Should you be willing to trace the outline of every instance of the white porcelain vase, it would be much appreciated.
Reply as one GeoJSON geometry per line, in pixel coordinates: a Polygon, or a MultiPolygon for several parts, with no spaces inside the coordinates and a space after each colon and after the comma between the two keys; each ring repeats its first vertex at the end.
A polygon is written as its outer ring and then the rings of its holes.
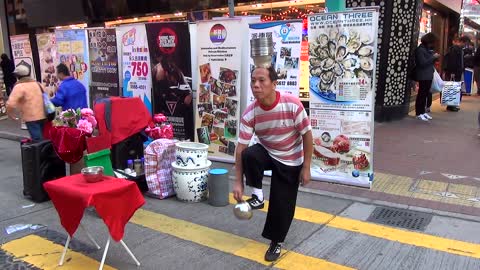
{"type": "Polygon", "coordinates": [[[172,163],[173,170],[172,177],[174,189],[176,193],[179,200],[189,202],[199,202],[207,199],[208,195],[208,175],[211,165],[211,161],[207,161],[207,165],[199,168],[187,168],[178,166],[176,162],[172,163]]]}
{"type": "Polygon", "coordinates": [[[192,142],[180,142],[176,144],[176,163],[177,167],[188,169],[197,169],[202,168],[207,166],[208,162],[208,145],[200,143],[192,142]]]}

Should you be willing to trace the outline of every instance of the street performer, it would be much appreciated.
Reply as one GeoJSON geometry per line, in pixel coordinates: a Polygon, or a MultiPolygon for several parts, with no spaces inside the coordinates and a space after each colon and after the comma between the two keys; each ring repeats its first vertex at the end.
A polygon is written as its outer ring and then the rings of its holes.
{"type": "Polygon", "coordinates": [[[244,186],[243,177],[245,175],[247,185],[253,188],[252,195],[247,201],[252,209],[262,209],[264,205],[264,198],[262,188],[262,181],[265,170],[272,170],[269,208],[262,236],[272,241],[265,255],[265,260],[270,262],[278,259],[281,253],[281,245],[284,241],[294,216],[299,184],[306,185],[310,180],[310,168],[313,149],[313,142],[310,121],[302,104],[297,97],[281,94],[276,91],[277,79],[277,74],[273,67],[256,67],[253,72],[251,78],[251,86],[255,101],[247,107],[241,119],[240,132],[236,154],[236,180],[233,191],[235,199],[239,202],[243,201],[244,186]],[[249,147],[248,146],[254,133],[259,138],[259,143],[249,147]]]}

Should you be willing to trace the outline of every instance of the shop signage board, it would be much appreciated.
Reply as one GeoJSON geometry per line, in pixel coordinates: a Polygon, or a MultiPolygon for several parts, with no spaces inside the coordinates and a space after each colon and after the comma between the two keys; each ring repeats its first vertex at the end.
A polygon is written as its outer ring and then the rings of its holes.
{"type": "Polygon", "coordinates": [[[10,39],[12,49],[13,59],[16,67],[21,64],[30,67],[31,73],[31,77],[35,79],[36,77],[30,40],[28,34],[24,34],[26,35],[21,35],[11,36],[10,39]]]}
{"type": "Polygon", "coordinates": [[[146,29],[148,40],[150,54],[153,92],[152,90],[153,110],[153,114],[162,113],[167,116],[169,122],[173,124],[175,139],[194,141],[193,101],[192,82],[191,49],[189,27],[188,22],[167,22],[165,23],[154,23],[146,24],[146,29]]]}
{"type": "Polygon", "coordinates": [[[85,30],[75,29],[77,30],[56,30],[55,35],[57,46],[57,55],[60,63],[65,64],[69,69],[72,76],[83,84],[87,90],[87,102],[89,99],[89,86],[90,76],[88,52],[87,35],[85,30]]]}
{"type": "Polygon", "coordinates": [[[197,105],[195,109],[196,127],[195,140],[209,145],[209,158],[217,161],[234,162],[238,135],[239,121],[241,116],[240,109],[242,58],[242,51],[243,33],[248,33],[248,26],[240,19],[222,19],[224,20],[205,21],[197,22],[197,52],[198,66],[194,72],[198,72],[197,105]]]}
{"type": "MultiPolygon", "coordinates": [[[[302,32],[302,20],[294,20],[290,21],[283,21],[262,23],[250,24],[249,29],[250,39],[260,37],[271,36],[274,43],[274,51],[275,53],[272,58],[272,66],[276,69],[279,80],[276,89],[283,94],[289,94],[298,97],[299,95],[300,81],[300,59],[302,32]]],[[[254,102],[254,97],[249,88],[246,92],[248,95],[248,103],[254,102]]],[[[253,59],[250,56],[249,67],[252,72],[254,65],[253,59]]],[[[247,72],[249,80],[250,81],[251,72],[247,72]]]]}
{"type": "Polygon", "coordinates": [[[151,114],[153,110],[152,103],[152,82],[150,62],[150,56],[145,25],[141,24],[136,24],[134,25],[126,25],[117,28],[117,34],[119,42],[118,46],[121,47],[122,57],[121,75],[122,79],[122,96],[127,97],[140,97],[151,114]]]}
{"type": "Polygon", "coordinates": [[[40,63],[41,77],[41,81],[46,90],[47,91],[52,94],[56,91],[60,82],[59,81],[56,75],[56,66],[58,65],[57,48],[56,41],[54,33],[45,33],[43,34],[37,34],[36,36],[39,56],[40,63]]]}
{"type": "Polygon", "coordinates": [[[310,101],[310,117],[313,130],[314,146],[314,153],[312,163],[312,179],[366,187],[370,187],[374,178],[373,160],[375,77],[377,46],[378,12],[373,9],[363,9],[344,12],[333,13],[313,14],[308,17],[310,74],[309,75],[310,101]]]}
{"type": "Polygon", "coordinates": [[[88,40],[91,75],[90,88],[90,103],[92,107],[95,100],[112,96],[119,96],[119,80],[118,59],[116,35],[115,29],[111,28],[96,28],[87,30],[89,39],[88,40]]]}

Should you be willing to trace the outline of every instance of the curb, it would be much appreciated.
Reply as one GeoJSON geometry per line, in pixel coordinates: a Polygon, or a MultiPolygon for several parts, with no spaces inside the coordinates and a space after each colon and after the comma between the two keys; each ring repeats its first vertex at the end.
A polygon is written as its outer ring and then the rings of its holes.
{"type": "Polygon", "coordinates": [[[29,138],[26,136],[14,133],[4,131],[0,131],[0,139],[4,139],[14,141],[21,142],[21,140],[29,138]]]}

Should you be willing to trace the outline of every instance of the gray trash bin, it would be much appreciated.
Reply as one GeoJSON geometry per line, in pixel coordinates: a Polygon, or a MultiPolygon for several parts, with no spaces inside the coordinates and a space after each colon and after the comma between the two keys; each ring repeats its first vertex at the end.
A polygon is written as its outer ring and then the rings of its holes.
{"type": "Polygon", "coordinates": [[[227,206],[229,203],[229,190],[228,169],[217,169],[212,169],[209,171],[208,186],[209,193],[208,202],[210,205],[218,207],[221,206],[227,206]]]}

